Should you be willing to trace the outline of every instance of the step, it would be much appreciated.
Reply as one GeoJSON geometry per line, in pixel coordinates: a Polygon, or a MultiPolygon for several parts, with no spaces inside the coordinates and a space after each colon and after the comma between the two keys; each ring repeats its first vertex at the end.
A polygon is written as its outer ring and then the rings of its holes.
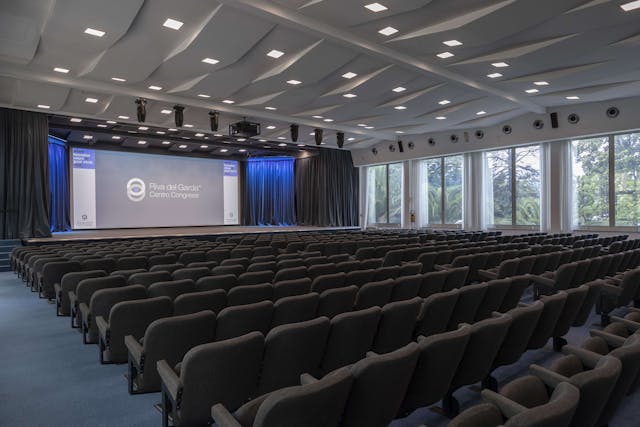
{"type": "Polygon", "coordinates": [[[4,260],[0,260],[0,272],[12,271],[11,270],[11,268],[9,262],[4,260]]]}

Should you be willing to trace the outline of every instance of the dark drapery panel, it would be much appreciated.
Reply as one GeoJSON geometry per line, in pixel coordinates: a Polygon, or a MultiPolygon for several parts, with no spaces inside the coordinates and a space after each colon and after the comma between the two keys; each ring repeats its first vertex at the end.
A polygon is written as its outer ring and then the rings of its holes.
{"type": "Polygon", "coordinates": [[[70,205],[69,188],[68,171],[67,160],[68,162],[67,150],[64,142],[53,137],[49,136],[49,146],[48,150],[49,160],[49,174],[51,194],[51,232],[71,231],[69,209],[70,205]]]}
{"type": "Polygon", "coordinates": [[[244,225],[295,225],[294,173],[294,158],[255,158],[247,160],[246,167],[243,211],[244,225]]]}
{"type": "Polygon", "coordinates": [[[295,174],[296,186],[296,214],[299,225],[330,226],[357,226],[359,222],[358,208],[359,180],[358,170],[353,165],[351,153],[345,150],[337,150],[323,149],[318,156],[296,160],[296,170],[295,174]]]}
{"type": "Polygon", "coordinates": [[[0,190],[0,238],[8,239],[50,236],[50,192],[48,162],[48,120],[46,115],[38,113],[8,109],[0,109],[0,190]]]}

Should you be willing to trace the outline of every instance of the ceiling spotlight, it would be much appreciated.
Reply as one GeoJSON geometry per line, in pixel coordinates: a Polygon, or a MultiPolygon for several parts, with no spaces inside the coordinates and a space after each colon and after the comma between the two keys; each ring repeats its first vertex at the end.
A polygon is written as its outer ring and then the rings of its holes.
{"type": "Polygon", "coordinates": [[[138,130],[145,131],[149,129],[148,127],[144,126],[140,126],[138,129],[138,130]]]}
{"type": "Polygon", "coordinates": [[[437,120],[446,120],[446,117],[444,116],[438,116],[434,118],[437,120]]]}
{"type": "Polygon", "coordinates": [[[404,131],[398,130],[394,132],[397,134],[404,134],[404,131]]]}
{"type": "Polygon", "coordinates": [[[219,128],[219,112],[215,111],[210,111],[209,114],[210,123],[210,127],[212,132],[217,132],[219,128]]]}
{"type": "Polygon", "coordinates": [[[313,116],[312,117],[312,118],[319,119],[323,119],[324,117],[320,115],[315,115],[313,116]]]}
{"type": "Polygon", "coordinates": [[[239,142],[245,142],[246,140],[246,138],[237,138],[236,140],[239,142]]]}
{"type": "Polygon", "coordinates": [[[137,143],[140,145],[146,145],[147,143],[147,141],[143,140],[139,140],[137,143]]]}
{"type": "Polygon", "coordinates": [[[279,143],[278,146],[282,147],[286,147],[288,145],[285,143],[279,143]]]}
{"type": "Polygon", "coordinates": [[[122,138],[119,136],[115,135],[111,137],[113,140],[119,140],[122,138]]]}
{"type": "Polygon", "coordinates": [[[373,126],[367,126],[364,128],[370,130],[376,128],[373,126]]]}
{"type": "Polygon", "coordinates": [[[206,63],[212,65],[214,65],[220,62],[219,60],[207,57],[201,60],[203,61],[200,62],[206,63]]]}
{"type": "Polygon", "coordinates": [[[182,126],[184,122],[184,106],[180,105],[176,105],[173,107],[174,113],[174,120],[176,127],[182,127],[182,126]]]}
{"type": "Polygon", "coordinates": [[[111,80],[118,82],[126,82],[126,79],[117,77],[112,77],[111,80]]]}
{"type": "Polygon", "coordinates": [[[397,87],[391,90],[394,92],[398,93],[402,92],[406,90],[407,89],[401,86],[400,86],[398,87],[397,87]]]}
{"type": "Polygon", "coordinates": [[[225,153],[229,151],[227,150],[229,149],[223,148],[219,150],[220,152],[225,153]]]}
{"type": "Polygon", "coordinates": [[[115,121],[109,120],[107,121],[106,122],[106,123],[111,124],[117,124],[117,122],[115,121]]]}
{"type": "Polygon", "coordinates": [[[157,91],[162,90],[162,87],[153,85],[152,85],[148,87],[149,89],[157,91]]]}
{"type": "Polygon", "coordinates": [[[178,30],[182,27],[184,23],[180,21],[170,18],[168,18],[163,24],[163,26],[174,30],[178,30]]]}
{"type": "Polygon", "coordinates": [[[442,59],[447,59],[452,57],[455,56],[455,55],[450,52],[446,51],[448,52],[443,52],[436,55],[438,57],[442,59]]]}
{"type": "Polygon", "coordinates": [[[446,100],[439,101],[438,104],[442,105],[446,105],[451,103],[451,101],[444,99],[446,100]]]}
{"type": "Polygon", "coordinates": [[[504,76],[500,73],[491,73],[486,76],[493,79],[498,78],[504,76]]]}
{"type": "Polygon", "coordinates": [[[578,100],[581,98],[578,96],[567,96],[566,99],[569,100],[578,100]]]}
{"type": "Polygon", "coordinates": [[[88,140],[93,138],[93,136],[91,135],[85,135],[84,134],[83,139],[88,140]]]}
{"type": "Polygon", "coordinates": [[[402,105],[398,105],[400,106],[395,106],[394,109],[399,110],[403,110],[407,109],[407,107],[402,105]]]}
{"type": "Polygon", "coordinates": [[[291,85],[298,85],[302,83],[301,81],[293,79],[287,81],[285,82],[291,85]]]}
{"type": "Polygon", "coordinates": [[[130,118],[129,116],[121,115],[117,117],[120,119],[125,120],[129,120],[130,118]]]}
{"type": "Polygon", "coordinates": [[[294,142],[297,142],[299,135],[299,125],[297,124],[291,124],[290,127],[291,140],[294,142]]]}
{"type": "Polygon", "coordinates": [[[49,105],[39,104],[38,103],[37,107],[43,109],[50,109],[50,106],[49,105]]]}
{"type": "Polygon", "coordinates": [[[338,148],[342,148],[344,144],[345,137],[344,132],[337,132],[336,135],[337,140],[337,144],[338,148]]]}
{"type": "Polygon", "coordinates": [[[277,139],[281,140],[285,140],[286,138],[282,136],[278,136],[277,139]]]}
{"type": "Polygon", "coordinates": [[[495,62],[497,63],[492,63],[491,65],[497,68],[499,68],[510,67],[508,66],[510,65],[505,62],[495,62]]]}
{"type": "Polygon", "coordinates": [[[376,13],[384,11],[389,9],[387,7],[381,4],[376,2],[377,3],[373,3],[365,5],[364,7],[373,12],[376,13]]]}
{"type": "Polygon", "coordinates": [[[366,127],[369,125],[362,123],[357,124],[358,127],[366,127]]]}
{"type": "Polygon", "coordinates": [[[266,55],[272,58],[277,59],[284,55],[284,52],[277,50],[273,49],[275,50],[272,50],[266,55]]]}
{"type": "Polygon", "coordinates": [[[183,127],[189,128],[193,128],[195,126],[191,124],[184,124],[183,127]]]}
{"type": "Polygon", "coordinates": [[[385,36],[390,36],[398,32],[398,30],[392,27],[389,26],[377,31],[381,34],[385,36]]]}
{"type": "Polygon", "coordinates": [[[238,151],[242,153],[246,152],[248,150],[244,149],[239,149],[238,151]]]}
{"type": "Polygon", "coordinates": [[[272,125],[270,125],[266,127],[266,129],[271,130],[276,129],[276,126],[272,125]]]}
{"type": "Polygon", "coordinates": [[[343,73],[342,77],[348,79],[350,79],[357,76],[357,74],[352,72],[348,72],[344,74],[343,73]]]}
{"type": "Polygon", "coordinates": [[[182,144],[177,147],[181,149],[186,149],[187,147],[187,145],[183,144],[182,144]]]}
{"type": "Polygon", "coordinates": [[[448,40],[450,41],[445,41],[442,43],[450,47],[454,47],[461,46],[463,43],[457,40],[448,40]]]}
{"type": "Polygon", "coordinates": [[[82,122],[82,119],[78,118],[71,118],[70,121],[75,123],[79,123],[82,122]]]}
{"type": "Polygon", "coordinates": [[[56,67],[52,70],[59,73],[63,73],[64,74],[69,73],[70,70],[65,68],[60,67],[56,67]]]}
{"type": "Polygon", "coordinates": [[[324,122],[334,122],[334,119],[328,118],[323,119],[324,122]]]}
{"type": "Polygon", "coordinates": [[[167,133],[163,131],[156,131],[156,134],[160,135],[164,135],[167,133]]]}
{"type": "Polygon", "coordinates": [[[141,98],[137,98],[135,101],[137,108],[136,106],[137,118],[138,122],[140,122],[144,123],[146,119],[146,103],[147,103],[146,99],[141,98]]]}
{"type": "Polygon", "coordinates": [[[86,28],[84,32],[86,34],[87,34],[98,37],[103,37],[106,33],[103,31],[98,30],[90,28],[86,28]]]}
{"type": "Polygon", "coordinates": [[[97,124],[97,127],[103,128],[107,128],[107,125],[105,124],[97,124]]]}
{"type": "Polygon", "coordinates": [[[541,86],[545,86],[549,85],[549,83],[545,81],[538,81],[534,82],[534,85],[541,86]]]}
{"type": "Polygon", "coordinates": [[[318,128],[317,127],[314,131],[314,136],[316,145],[321,145],[323,137],[323,130],[318,128]]]}
{"type": "Polygon", "coordinates": [[[634,10],[640,8],[640,0],[635,0],[637,1],[633,1],[620,5],[621,8],[626,12],[634,10]]]}
{"type": "Polygon", "coordinates": [[[98,101],[98,99],[97,98],[87,97],[85,100],[85,102],[90,103],[97,103],[98,101]]]}
{"type": "Polygon", "coordinates": [[[208,145],[201,145],[200,148],[203,149],[207,149],[209,148],[208,145]]]}
{"type": "Polygon", "coordinates": [[[479,116],[481,115],[485,115],[486,113],[487,112],[482,110],[480,111],[479,111],[475,114],[479,116]]]}
{"type": "Polygon", "coordinates": [[[179,130],[175,128],[168,128],[167,130],[171,132],[175,132],[179,130]]]}
{"type": "Polygon", "coordinates": [[[526,93],[531,94],[538,93],[539,91],[538,89],[532,88],[533,89],[529,89],[525,90],[526,93]]]}
{"type": "Polygon", "coordinates": [[[172,113],[172,110],[168,109],[163,109],[159,112],[162,114],[166,114],[167,115],[172,113]]]}
{"type": "Polygon", "coordinates": [[[169,141],[162,141],[162,145],[169,145],[172,143],[169,141]]]}
{"type": "Polygon", "coordinates": [[[278,109],[276,107],[268,106],[263,107],[267,110],[274,111],[278,109]]]}
{"type": "Polygon", "coordinates": [[[203,98],[209,98],[212,96],[205,94],[199,94],[196,96],[203,98]]]}
{"type": "Polygon", "coordinates": [[[357,97],[357,95],[352,93],[346,93],[348,94],[344,94],[343,97],[348,98],[353,98],[357,97]]]}
{"type": "Polygon", "coordinates": [[[195,136],[198,137],[202,137],[206,135],[203,133],[196,133],[195,136]]]}
{"type": "Polygon", "coordinates": [[[222,101],[223,103],[228,104],[234,104],[235,102],[235,101],[227,99],[226,99],[222,101]]]}
{"type": "Polygon", "coordinates": [[[351,137],[346,140],[348,141],[353,141],[357,138],[351,137]]]}

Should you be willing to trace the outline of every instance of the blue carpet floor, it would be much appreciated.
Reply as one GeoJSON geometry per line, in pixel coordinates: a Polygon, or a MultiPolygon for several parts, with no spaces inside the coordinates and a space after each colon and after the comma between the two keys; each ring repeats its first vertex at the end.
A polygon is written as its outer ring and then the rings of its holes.
{"type": "MultiPolygon", "coordinates": [[[[97,346],[82,344],[81,334],[70,328],[68,317],[55,317],[55,306],[31,293],[13,273],[0,273],[0,426],[161,426],[161,416],[153,406],[161,400],[159,393],[131,396],[127,392],[127,383],[124,377],[126,365],[99,365],[97,346]]],[[[515,365],[498,369],[496,375],[501,384],[526,373],[529,365],[533,363],[547,365],[558,355],[548,346],[543,349],[529,352],[515,365]]],[[[640,391],[625,399],[609,427],[625,427],[640,426],[640,391]]],[[[405,418],[394,421],[391,427],[415,427],[423,423],[430,427],[445,427],[448,419],[424,407],[405,418]]],[[[463,409],[480,402],[479,393],[468,388],[464,388],[455,393],[463,409]]],[[[598,320],[594,315],[585,327],[572,329],[567,341],[579,345],[588,335],[588,328],[598,320]]]]}

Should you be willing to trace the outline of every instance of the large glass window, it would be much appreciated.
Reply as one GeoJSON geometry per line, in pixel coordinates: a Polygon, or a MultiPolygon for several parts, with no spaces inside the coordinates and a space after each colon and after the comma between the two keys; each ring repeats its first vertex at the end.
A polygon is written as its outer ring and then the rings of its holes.
{"type": "Polygon", "coordinates": [[[540,224],[541,171],[540,162],[540,146],[531,146],[485,152],[486,181],[485,186],[486,203],[485,210],[490,226],[536,226],[540,224]]]}
{"type": "Polygon", "coordinates": [[[639,185],[640,163],[640,133],[616,135],[614,141],[615,186],[615,226],[630,226],[637,227],[640,223],[639,185]]]}
{"type": "Polygon", "coordinates": [[[452,156],[425,160],[420,163],[420,193],[422,216],[421,225],[425,226],[442,225],[462,225],[463,168],[463,156],[452,156]]]}
{"type": "Polygon", "coordinates": [[[400,162],[396,164],[373,166],[367,168],[367,224],[400,224],[402,220],[403,178],[403,166],[400,162]]]}

